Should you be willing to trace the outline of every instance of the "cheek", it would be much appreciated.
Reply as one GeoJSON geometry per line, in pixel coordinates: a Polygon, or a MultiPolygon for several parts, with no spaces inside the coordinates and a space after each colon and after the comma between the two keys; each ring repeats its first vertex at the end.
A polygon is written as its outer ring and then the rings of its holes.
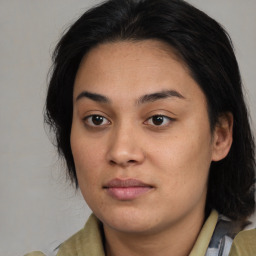
{"type": "Polygon", "coordinates": [[[103,205],[101,197],[97,193],[98,190],[101,189],[101,185],[100,180],[101,174],[100,170],[102,170],[102,162],[100,158],[101,154],[101,149],[96,145],[88,140],[85,141],[78,136],[73,136],[71,140],[71,145],[76,171],[79,187],[85,200],[91,209],[94,209],[95,203],[99,205],[103,205]],[[97,198],[97,200],[94,199],[97,198]]]}
{"type": "MultiPolygon", "coordinates": [[[[173,147],[162,148],[161,153],[158,150],[158,157],[155,158],[155,165],[157,165],[159,170],[158,172],[157,179],[160,185],[159,190],[162,194],[164,199],[169,206],[167,206],[167,212],[174,211],[178,213],[183,212],[184,214],[187,210],[201,202],[204,203],[207,191],[208,176],[210,163],[210,154],[209,147],[205,148],[205,145],[194,143],[194,140],[187,141],[188,138],[183,138],[184,143],[182,143],[181,139],[177,137],[177,143],[173,141],[173,147]]],[[[155,207],[161,208],[161,202],[155,207]]]]}
{"type": "Polygon", "coordinates": [[[208,129],[201,129],[197,124],[193,129],[191,124],[183,127],[179,127],[179,130],[175,131],[175,136],[169,138],[162,141],[161,145],[155,146],[150,148],[155,148],[155,151],[151,153],[152,158],[151,159],[152,163],[160,170],[158,173],[159,180],[166,180],[167,186],[167,190],[175,192],[180,190],[185,191],[199,189],[204,189],[207,183],[209,169],[211,161],[212,148],[211,143],[211,135],[208,129]]]}
{"type": "Polygon", "coordinates": [[[81,131],[75,127],[72,127],[71,136],[71,140],[70,138],[72,152],[75,164],[76,171],[78,180],[80,187],[84,187],[85,183],[94,184],[96,181],[101,164],[102,166],[103,154],[103,147],[102,147],[93,141],[89,138],[84,136],[83,131],[81,131]]]}
{"type": "Polygon", "coordinates": [[[200,138],[185,136],[180,137],[178,136],[170,140],[169,143],[164,142],[163,145],[155,146],[155,145],[151,147],[156,149],[152,153],[152,160],[154,157],[154,161],[163,166],[163,168],[168,170],[172,173],[182,173],[184,172],[188,174],[190,173],[189,170],[196,170],[200,171],[200,169],[204,169],[204,167],[209,166],[211,161],[211,146],[209,142],[209,138],[204,139],[200,138]]]}

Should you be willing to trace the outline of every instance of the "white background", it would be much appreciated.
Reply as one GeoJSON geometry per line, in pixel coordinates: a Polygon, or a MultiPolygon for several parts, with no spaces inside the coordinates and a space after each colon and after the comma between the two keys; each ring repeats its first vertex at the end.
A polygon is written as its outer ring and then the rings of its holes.
{"type": "MultiPolygon", "coordinates": [[[[0,142],[0,255],[7,256],[22,255],[29,251],[37,249],[52,248],[82,227],[90,212],[79,193],[66,182],[66,176],[57,155],[46,134],[43,124],[43,111],[47,81],[47,73],[51,64],[50,55],[63,30],[79,17],[86,9],[100,1],[74,0],[0,0],[0,142]]],[[[256,0],[190,0],[189,2],[206,12],[221,23],[229,32],[233,40],[246,90],[246,96],[249,104],[254,125],[253,131],[255,135],[256,111],[256,90],[255,86],[256,76],[255,66],[256,54],[256,0]]]]}

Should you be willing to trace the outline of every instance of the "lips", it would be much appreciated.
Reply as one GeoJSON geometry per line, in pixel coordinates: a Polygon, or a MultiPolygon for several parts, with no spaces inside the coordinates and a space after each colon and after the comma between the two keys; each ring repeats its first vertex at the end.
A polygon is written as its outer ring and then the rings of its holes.
{"type": "Polygon", "coordinates": [[[132,200],[145,194],[153,189],[153,186],[136,179],[124,179],[126,180],[120,179],[113,179],[104,186],[103,187],[106,191],[108,195],[109,195],[113,198],[118,200],[125,201],[132,200]]]}

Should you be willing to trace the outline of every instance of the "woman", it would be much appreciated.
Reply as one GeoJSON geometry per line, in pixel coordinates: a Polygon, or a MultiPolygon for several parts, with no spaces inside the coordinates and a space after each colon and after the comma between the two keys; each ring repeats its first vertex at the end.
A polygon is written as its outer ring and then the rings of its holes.
{"type": "Polygon", "coordinates": [[[240,73],[229,36],[219,24],[202,12],[182,0],[110,0],[84,13],[71,27],[61,39],[54,53],[54,64],[48,91],[46,107],[46,121],[55,133],[59,153],[65,158],[70,178],[81,190],[85,200],[93,212],[84,228],[57,248],[57,255],[123,256],[130,255],[176,255],[256,255],[255,230],[242,231],[247,224],[247,218],[253,213],[255,204],[254,195],[255,169],[254,144],[242,91],[240,73]]]}

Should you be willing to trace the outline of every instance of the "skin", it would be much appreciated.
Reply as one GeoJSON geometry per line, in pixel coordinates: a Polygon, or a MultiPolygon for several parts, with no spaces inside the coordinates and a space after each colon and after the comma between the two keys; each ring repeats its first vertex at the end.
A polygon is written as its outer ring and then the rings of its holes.
{"type": "Polygon", "coordinates": [[[73,102],[74,102],[71,135],[71,144],[79,185],[85,200],[97,217],[102,221],[106,240],[106,255],[163,255],[188,255],[194,244],[204,222],[208,175],[211,161],[217,161],[225,157],[232,142],[232,116],[223,117],[212,133],[210,128],[205,95],[190,75],[185,65],[173,54],[171,47],[162,42],[148,40],[137,42],[114,42],[100,45],[93,49],[83,58],[75,80],[73,102]],[[151,186],[146,192],[130,200],[125,200],[111,196],[105,187],[107,183],[116,178],[121,180],[136,179],[151,186]],[[175,93],[167,97],[148,100],[142,96],[171,90],[175,93]],[[151,116],[162,115],[162,123],[156,123],[151,116]],[[101,95],[106,98],[93,98],[84,92],[101,95]],[[95,115],[100,116],[102,123],[95,121],[95,115]]]}

